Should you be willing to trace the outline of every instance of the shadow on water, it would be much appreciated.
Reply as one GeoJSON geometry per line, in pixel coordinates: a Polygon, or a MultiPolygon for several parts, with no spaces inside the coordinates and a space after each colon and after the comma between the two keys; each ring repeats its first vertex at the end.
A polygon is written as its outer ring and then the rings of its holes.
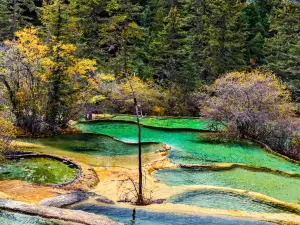
{"type": "Polygon", "coordinates": [[[109,217],[114,220],[127,224],[133,225],[182,225],[186,224],[193,225],[210,225],[214,224],[223,225],[268,225],[273,223],[269,223],[255,220],[247,219],[242,219],[230,217],[202,216],[197,216],[177,213],[157,212],[138,209],[121,208],[109,206],[102,206],[91,204],[84,204],[82,205],[78,205],[72,208],[77,210],[81,210],[92,213],[101,214],[109,217]]]}
{"type": "Polygon", "coordinates": [[[132,220],[130,221],[131,223],[130,222],[131,225],[135,225],[136,214],[136,210],[135,207],[132,211],[132,220]]]}

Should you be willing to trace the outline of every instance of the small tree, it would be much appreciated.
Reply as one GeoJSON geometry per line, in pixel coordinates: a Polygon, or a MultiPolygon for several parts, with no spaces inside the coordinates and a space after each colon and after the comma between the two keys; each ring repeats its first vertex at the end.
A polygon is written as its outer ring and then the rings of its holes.
{"type": "Polygon", "coordinates": [[[15,129],[12,123],[6,119],[4,117],[0,111],[0,125],[1,123],[0,130],[0,148],[1,156],[2,156],[4,152],[10,149],[11,142],[13,137],[15,136],[15,129]]]}
{"type": "Polygon", "coordinates": [[[214,125],[222,124],[226,126],[228,133],[232,134],[236,137],[247,138],[252,138],[269,145],[274,150],[288,155],[296,146],[297,141],[295,139],[300,129],[299,124],[294,117],[294,106],[291,101],[290,93],[282,82],[273,74],[269,72],[263,72],[256,70],[248,73],[244,72],[230,73],[216,80],[214,84],[210,87],[210,94],[202,111],[202,114],[212,119],[214,125]]]}
{"type": "Polygon", "coordinates": [[[77,57],[76,53],[77,47],[71,44],[65,44],[61,42],[53,42],[49,47],[40,39],[38,30],[34,28],[26,28],[15,33],[19,40],[13,41],[7,41],[5,46],[0,46],[0,82],[5,88],[4,94],[10,104],[11,110],[14,114],[16,118],[16,125],[24,128],[33,133],[55,132],[58,126],[65,126],[70,119],[76,117],[87,99],[91,90],[96,87],[96,61],[77,57]]]}
{"type": "Polygon", "coordinates": [[[163,115],[166,110],[166,105],[164,101],[166,98],[166,92],[158,85],[153,82],[149,81],[145,81],[141,79],[137,76],[130,76],[130,79],[125,78],[121,79],[115,79],[114,75],[108,74],[102,74],[100,77],[98,92],[91,100],[91,103],[95,103],[100,112],[101,108],[103,108],[110,111],[120,113],[135,113],[135,107],[133,103],[132,96],[132,91],[131,86],[133,86],[135,90],[135,94],[138,101],[143,114],[152,115],[163,115]]]}
{"type": "Polygon", "coordinates": [[[131,112],[135,114],[137,123],[138,133],[138,183],[132,177],[128,176],[121,183],[120,190],[123,191],[122,196],[126,196],[129,194],[133,194],[131,201],[134,201],[138,205],[142,205],[149,204],[149,197],[146,197],[147,194],[152,193],[147,191],[144,186],[145,182],[145,177],[143,180],[142,161],[142,146],[141,135],[142,131],[140,122],[140,118],[143,114],[142,109],[144,106],[149,111],[151,107],[156,108],[153,106],[160,107],[154,104],[159,103],[159,100],[162,95],[154,84],[150,82],[145,82],[133,73],[123,72],[123,78],[119,79],[115,79],[113,75],[102,75],[99,84],[99,93],[91,99],[93,103],[99,103],[110,104],[119,109],[126,110],[123,112],[131,112]],[[127,188],[128,182],[133,188],[127,188]]]}
{"type": "Polygon", "coordinates": [[[230,131],[235,131],[239,136],[243,137],[248,136],[255,137],[259,134],[254,133],[267,121],[272,121],[282,117],[290,117],[294,115],[293,110],[293,105],[291,102],[290,94],[285,85],[272,73],[255,70],[255,71],[249,73],[241,72],[230,73],[216,80],[214,84],[210,88],[210,97],[201,113],[219,123],[223,123],[230,131]]]}

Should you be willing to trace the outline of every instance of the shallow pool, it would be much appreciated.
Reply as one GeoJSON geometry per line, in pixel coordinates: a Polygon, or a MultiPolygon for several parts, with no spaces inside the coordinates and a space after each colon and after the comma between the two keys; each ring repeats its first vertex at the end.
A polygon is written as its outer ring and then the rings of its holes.
{"type": "MultiPolygon", "coordinates": [[[[151,128],[142,128],[142,142],[162,142],[172,146],[172,151],[169,152],[169,156],[175,163],[188,164],[195,164],[219,162],[223,162],[240,163],[256,165],[267,167],[284,171],[300,172],[300,165],[291,162],[268,152],[259,146],[248,141],[241,143],[210,143],[205,140],[203,136],[205,133],[181,131],[162,130],[151,128]]],[[[95,121],[90,123],[78,123],[75,127],[81,130],[94,133],[109,135],[128,142],[137,142],[137,125],[119,122],[95,121]]]]}
{"type": "MultiPolygon", "coordinates": [[[[143,116],[145,117],[140,117],[140,123],[144,125],[162,128],[176,128],[183,129],[181,128],[188,129],[210,130],[209,129],[210,119],[199,118],[193,117],[195,118],[173,117],[161,117],[143,116]]],[[[133,115],[117,115],[109,117],[103,119],[106,119],[116,121],[125,121],[136,122],[136,117],[133,115]]]]}
{"type": "Polygon", "coordinates": [[[204,208],[210,208],[230,210],[238,210],[252,212],[280,213],[286,213],[288,212],[269,203],[258,200],[242,194],[220,191],[211,190],[207,191],[201,191],[189,191],[172,197],[167,201],[174,204],[182,204],[196,206],[204,208]]]}
{"type": "Polygon", "coordinates": [[[34,183],[41,184],[57,184],[66,183],[72,181],[78,173],[78,169],[72,167],[58,160],[50,158],[44,157],[34,157],[30,158],[23,158],[11,160],[6,160],[0,163],[0,180],[21,180],[34,183]]]}
{"type": "Polygon", "coordinates": [[[193,169],[165,169],[157,171],[155,173],[156,178],[170,186],[193,185],[210,185],[224,187],[228,187],[245,190],[249,190],[273,197],[280,200],[293,203],[297,203],[300,199],[300,179],[298,178],[288,177],[266,172],[249,170],[240,168],[235,168],[228,170],[193,169]]]}
{"type": "MultiPolygon", "coordinates": [[[[53,136],[52,137],[38,138],[30,139],[32,138],[22,139],[22,141],[43,145],[49,148],[59,149],[61,150],[91,155],[104,156],[114,156],[133,155],[137,154],[138,150],[137,144],[131,144],[125,143],[103,135],[83,133],[73,134],[53,136]]],[[[153,152],[159,150],[163,148],[163,144],[159,143],[143,143],[142,147],[144,153],[153,152]]]]}
{"type": "Polygon", "coordinates": [[[181,225],[185,224],[194,225],[211,225],[215,224],[222,225],[268,225],[273,223],[264,222],[248,219],[242,219],[230,217],[204,216],[199,216],[183,214],[175,213],[157,212],[145,210],[137,209],[134,217],[132,209],[107,206],[102,206],[91,204],[84,204],[77,206],[73,207],[72,209],[82,210],[87,212],[99,214],[107,216],[112,219],[116,221],[130,225],[181,225]]]}

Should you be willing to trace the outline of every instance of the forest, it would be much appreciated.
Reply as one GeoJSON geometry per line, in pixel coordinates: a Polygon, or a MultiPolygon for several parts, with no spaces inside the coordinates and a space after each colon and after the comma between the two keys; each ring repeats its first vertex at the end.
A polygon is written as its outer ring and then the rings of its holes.
{"type": "Polygon", "coordinates": [[[300,51],[300,0],[0,0],[0,224],[50,224],[63,221],[69,224],[111,225],[125,223],[136,225],[167,225],[166,220],[175,225],[219,224],[224,225],[245,224],[262,225],[271,223],[298,224],[300,220],[300,51]],[[222,216],[229,216],[225,221],[222,216]]]}
{"type": "Polygon", "coordinates": [[[0,42],[0,83],[1,87],[0,98],[0,106],[16,125],[33,134],[44,134],[59,133],[61,128],[65,128],[70,120],[76,120],[89,113],[135,113],[131,92],[133,86],[143,115],[170,116],[204,116],[202,110],[208,95],[212,96],[214,92],[207,87],[225,74],[232,72],[250,72],[248,76],[251,80],[252,71],[259,73],[274,73],[280,82],[286,83],[286,89],[291,92],[289,101],[295,105],[292,111],[297,114],[297,104],[299,95],[300,37],[300,6],[297,1],[265,0],[242,1],[230,0],[171,0],[166,1],[154,0],[144,1],[122,0],[106,0],[36,1],[30,0],[10,1],[2,0],[0,6],[0,42]]]}

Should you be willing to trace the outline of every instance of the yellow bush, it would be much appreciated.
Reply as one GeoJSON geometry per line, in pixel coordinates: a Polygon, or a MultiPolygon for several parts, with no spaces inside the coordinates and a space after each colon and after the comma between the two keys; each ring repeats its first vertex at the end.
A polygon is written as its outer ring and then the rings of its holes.
{"type": "Polygon", "coordinates": [[[10,146],[12,139],[13,138],[15,137],[15,133],[16,131],[13,124],[2,116],[0,114],[0,125],[1,123],[0,130],[0,151],[2,152],[7,150],[11,147],[10,146]]]}

